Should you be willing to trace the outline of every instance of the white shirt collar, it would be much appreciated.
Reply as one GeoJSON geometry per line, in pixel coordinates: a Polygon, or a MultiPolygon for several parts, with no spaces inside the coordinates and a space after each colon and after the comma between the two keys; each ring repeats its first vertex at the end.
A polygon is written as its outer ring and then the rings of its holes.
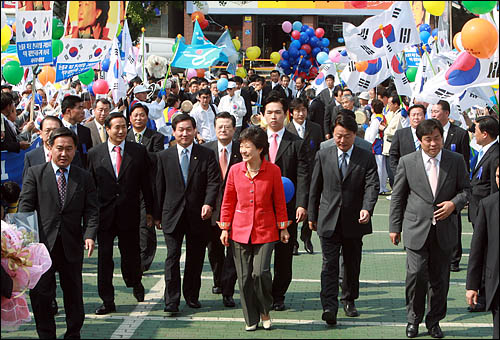
{"type": "Polygon", "coordinates": [[[219,140],[218,143],[218,150],[219,156],[222,150],[222,148],[225,148],[228,154],[228,156],[231,155],[232,150],[232,146],[233,142],[231,141],[227,146],[223,146],[220,142],[219,140]]]}
{"type": "Polygon", "coordinates": [[[284,126],[282,129],[277,132],[273,132],[269,129],[267,129],[267,133],[268,139],[273,137],[271,136],[275,133],[279,134],[278,135],[278,139],[281,139],[282,138],[285,131],[285,130],[284,126]]]}
{"type": "MultiPolygon", "coordinates": [[[[351,157],[352,151],[353,153],[354,144],[353,144],[350,149],[346,152],[348,156],[348,159],[352,158],[351,157]]],[[[343,156],[342,155],[344,152],[337,147],[338,151],[338,157],[339,159],[343,156]]]]}
{"type": "Polygon", "coordinates": [[[94,121],[98,130],[98,131],[102,129],[100,128],[102,128],[106,129],[104,128],[106,127],[98,122],[97,121],[95,118],[94,121]]]}
{"type": "MultiPolygon", "coordinates": [[[[107,143],[108,145],[108,149],[110,153],[114,151],[113,150],[115,146],[115,145],[111,143],[109,139],[108,139],[107,143]]],[[[120,147],[121,151],[120,153],[123,155],[124,148],[125,142],[126,141],[122,141],[118,146],[120,147]]]]}
{"type": "Polygon", "coordinates": [[[193,144],[192,142],[187,148],[183,148],[181,145],[177,144],[177,150],[179,159],[181,159],[182,153],[184,149],[187,149],[188,151],[188,157],[190,157],[192,152],[193,144]]]}
{"type": "Polygon", "coordinates": [[[443,129],[445,133],[449,130],[451,123],[448,121],[443,127],[443,129]]]}
{"type": "Polygon", "coordinates": [[[134,138],[135,136],[138,132],[141,136],[142,137],[143,137],[145,132],[147,128],[148,127],[143,127],[145,128],[141,131],[138,131],[133,127],[132,126],[132,130],[134,134],[134,138]]]}
{"type": "MultiPolygon", "coordinates": [[[[53,169],[55,175],[56,174],[57,176],[57,171],[61,168],[55,164],[54,161],[51,161],[51,165],[53,169]]],[[[66,175],[69,174],[70,169],[71,165],[67,165],[69,166],[64,169],[68,170],[66,171],[66,175]]]]}
{"type": "Polygon", "coordinates": [[[48,159],[47,155],[50,154],[50,150],[46,148],[45,144],[43,144],[44,156],[47,163],[48,159]]]}
{"type": "Polygon", "coordinates": [[[481,151],[483,151],[483,157],[484,155],[487,151],[488,151],[491,146],[497,142],[496,138],[495,140],[494,140],[490,143],[486,145],[481,147],[481,151]]]}
{"type": "Polygon", "coordinates": [[[303,127],[302,128],[305,134],[306,124],[306,120],[304,120],[304,122],[300,125],[294,120],[292,118],[292,121],[297,131],[299,130],[299,127],[303,127]]]}
{"type": "MultiPolygon", "coordinates": [[[[428,163],[431,157],[428,155],[422,150],[422,154],[424,165],[428,163]]],[[[438,167],[441,160],[442,152],[442,149],[437,155],[435,158],[438,162],[437,166],[438,164],[438,167]]]]}
{"type": "Polygon", "coordinates": [[[410,126],[414,142],[415,142],[419,139],[418,138],[416,134],[416,128],[414,128],[410,126]]]}

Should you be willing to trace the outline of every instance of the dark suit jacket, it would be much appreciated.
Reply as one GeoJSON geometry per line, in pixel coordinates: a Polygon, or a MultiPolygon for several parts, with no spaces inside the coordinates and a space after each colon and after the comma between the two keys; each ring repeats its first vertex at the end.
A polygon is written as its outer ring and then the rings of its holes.
{"type": "Polygon", "coordinates": [[[321,100],[317,98],[315,98],[309,103],[308,108],[308,114],[307,119],[319,125],[321,129],[321,132],[324,140],[325,135],[324,130],[324,128],[323,123],[324,125],[324,120],[325,106],[321,100]]]}
{"type": "Polygon", "coordinates": [[[438,183],[435,197],[433,196],[426,172],[422,156],[422,150],[404,156],[400,159],[396,174],[394,186],[391,198],[390,213],[390,223],[389,228],[390,232],[399,232],[403,231],[404,243],[407,248],[414,250],[419,250],[424,246],[431,227],[434,211],[438,209],[437,204],[446,201],[452,201],[455,205],[455,211],[447,218],[436,223],[436,234],[440,247],[445,250],[454,248],[458,242],[457,221],[457,215],[460,211],[466,205],[470,195],[470,183],[465,163],[462,156],[456,153],[443,149],[439,169],[438,183]]]}
{"type": "MultiPolygon", "coordinates": [[[[355,146],[363,149],[368,151],[372,154],[372,145],[368,142],[362,138],[356,135],[354,143],[355,146]]],[[[329,148],[327,147],[336,146],[335,142],[334,137],[330,139],[322,142],[320,146],[320,149],[329,148]]]]}
{"type": "Polygon", "coordinates": [[[361,210],[366,210],[372,215],[378,198],[379,182],[374,154],[354,146],[349,163],[347,173],[341,181],[338,159],[338,150],[335,146],[320,150],[316,155],[310,190],[310,196],[308,213],[310,221],[317,222],[317,234],[322,237],[331,237],[340,221],[343,237],[348,238],[360,238],[364,235],[372,233],[372,226],[371,219],[366,225],[358,222],[361,210]]]}
{"type": "Polygon", "coordinates": [[[297,92],[293,97],[294,98],[299,98],[305,102],[305,103],[309,102],[307,101],[307,97],[305,93],[306,91],[306,87],[304,86],[300,91],[300,93],[297,97],[298,91],[297,92]]]}
{"type": "MultiPolygon", "coordinates": [[[[46,163],[43,144],[30,151],[25,154],[24,160],[23,179],[26,175],[29,167],[46,163]]],[[[80,155],[78,151],[76,151],[73,160],[71,164],[79,167],[84,169],[84,165],[82,163],[80,155]]]]}
{"type": "Polygon", "coordinates": [[[469,135],[467,131],[451,123],[448,132],[447,137],[444,143],[444,147],[445,149],[459,153],[463,155],[467,168],[469,170],[470,150],[470,146],[469,135]]]}
{"type": "MultiPolygon", "coordinates": [[[[141,143],[146,149],[150,153],[155,153],[164,150],[164,137],[162,134],[148,128],[147,127],[142,138],[141,143]]],[[[134,131],[131,127],[127,134],[126,140],[129,142],[136,142],[134,131]]]]}
{"type": "Polygon", "coordinates": [[[118,178],[116,177],[108,149],[108,143],[103,143],[98,145],[89,152],[89,170],[95,181],[97,187],[100,210],[100,231],[107,231],[116,226],[120,230],[129,230],[138,229],[140,224],[140,193],[142,192],[146,206],[146,210],[147,214],[153,214],[153,198],[150,175],[145,169],[149,169],[151,166],[149,157],[145,147],[136,143],[125,142],[123,153],[122,161],[118,178]]]}
{"type": "Polygon", "coordinates": [[[199,235],[209,231],[210,221],[201,220],[201,210],[203,205],[209,205],[214,209],[219,191],[221,180],[220,170],[214,153],[199,145],[193,144],[190,160],[187,184],[184,184],[177,150],[178,146],[162,151],[158,154],[158,168],[156,181],[158,210],[154,219],[161,219],[163,232],[168,234],[174,231],[185,210],[189,223],[188,230],[199,235]]]}
{"type": "MultiPolygon", "coordinates": [[[[91,134],[92,144],[94,146],[96,146],[102,143],[100,136],[95,120],[92,120],[92,121],[85,124],[84,126],[90,129],[91,134]]],[[[106,133],[106,138],[107,136],[107,131],[106,133]]]]}
{"type": "Polygon", "coordinates": [[[499,154],[499,145],[496,141],[488,150],[481,159],[472,172],[471,177],[472,194],[470,198],[468,216],[470,221],[474,226],[477,214],[479,201],[489,195],[498,191],[498,187],[496,185],[496,170],[499,154]]]}
{"type": "Polygon", "coordinates": [[[247,112],[243,119],[243,123],[242,127],[245,127],[247,122],[249,122],[252,112],[251,96],[249,88],[249,87],[244,86],[246,87],[242,87],[240,91],[240,95],[243,99],[245,104],[245,107],[247,112]]]}
{"type": "MultiPolygon", "coordinates": [[[[321,130],[321,126],[315,123],[310,121],[306,121],[306,128],[303,140],[303,147],[309,162],[309,175],[311,175],[314,164],[314,160],[316,153],[320,148],[320,145],[324,138],[321,130]]],[[[287,123],[286,129],[290,132],[298,136],[298,133],[293,122],[287,123]]]]}
{"type": "Polygon", "coordinates": [[[479,201],[478,213],[471,243],[466,284],[466,290],[480,290],[483,273],[485,274],[485,285],[486,309],[489,310],[495,293],[498,289],[499,283],[499,247],[498,243],[499,237],[499,191],[479,201]]]}
{"type": "Polygon", "coordinates": [[[88,154],[93,145],[90,129],[80,124],[77,125],[78,144],[77,148],[79,153],[80,153],[84,166],[87,166],[88,162],[88,154]]]}
{"type": "Polygon", "coordinates": [[[330,99],[330,92],[328,88],[324,88],[317,96],[322,103],[323,103],[325,107],[332,104],[333,103],[335,103],[335,97],[333,93],[332,92],[332,96],[330,99]]]}
{"type": "Polygon", "coordinates": [[[327,134],[332,135],[333,133],[332,126],[337,116],[339,111],[343,107],[340,105],[335,105],[335,101],[329,105],[325,107],[324,119],[323,126],[325,135],[327,134]]]}
{"type": "Polygon", "coordinates": [[[282,177],[287,177],[292,181],[295,187],[295,194],[293,199],[287,203],[287,208],[289,216],[289,219],[295,220],[295,212],[298,207],[302,207],[307,209],[309,180],[309,161],[304,148],[303,147],[303,140],[285,129],[284,133],[277,152],[275,164],[279,166],[281,170],[282,177]]]}
{"type": "MultiPolygon", "coordinates": [[[[242,157],[240,153],[240,146],[239,142],[233,141],[231,151],[231,155],[228,164],[226,176],[222,182],[218,194],[216,202],[212,215],[211,222],[212,220],[212,225],[216,225],[216,222],[219,221],[220,213],[221,206],[227,179],[227,175],[230,169],[233,165],[242,161],[242,157]]],[[[221,164],[219,163],[218,140],[203,144],[202,146],[207,148],[211,150],[215,153],[216,159],[217,164],[221,164]]]]}
{"type": "Polygon", "coordinates": [[[4,139],[1,143],[1,151],[6,150],[10,152],[20,153],[20,144],[6,119],[4,119],[4,123],[5,129],[4,139]]]}
{"type": "Polygon", "coordinates": [[[95,239],[99,221],[97,195],[93,179],[88,172],[76,166],[71,166],[68,176],[66,196],[64,206],[60,207],[56,176],[50,162],[45,164],[37,165],[29,168],[26,176],[23,181],[22,191],[20,195],[19,212],[30,212],[36,210],[38,217],[38,225],[40,241],[45,244],[49,251],[53,249],[59,232],[60,233],[65,256],[69,262],[83,262],[83,239],[95,239]]]}
{"type": "Polygon", "coordinates": [[[279,84],[272,88],[272,84],[269,82],[268,82],[265,87],[266,89],[264,93],[265,93],[267,97],[271,91],[274,91],[281,97],[285,99],[288,99],[288,97],[285,92],[285,91],[281,85],[279,84]]]}
{"type": "MultiPolygon", "coordinates": [[[[264,113],[264,109],[266,101],[266,99],[270,92],[270,87],[268,87],[264,86],[262,89],[261,105],[262,105],[259,112],[264,113]]],[[[257,103],[258,99],[258,93],[253,87],[249,87],[250,94],[250,98],[253,102],[257,103]]]]}
{"type": "Polygon", "coordinates": [[[396,174],[398,164],[401,157],[416,151],[413,137],[411,127],[406,127],[396,131],[393,137],[389,154],[390,154],[390,166],[393,174],[396,174]]]}

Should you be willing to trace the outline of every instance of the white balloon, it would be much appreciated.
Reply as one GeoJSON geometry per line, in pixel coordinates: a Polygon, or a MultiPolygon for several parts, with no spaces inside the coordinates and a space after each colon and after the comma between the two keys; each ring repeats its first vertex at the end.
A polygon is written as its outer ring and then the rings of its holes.
{"type": "Polygon", "coordinates": [[[1,28],[3,28],[7,23],[7,19],[6,15],[2,10],[1,15],[1,28]]]}

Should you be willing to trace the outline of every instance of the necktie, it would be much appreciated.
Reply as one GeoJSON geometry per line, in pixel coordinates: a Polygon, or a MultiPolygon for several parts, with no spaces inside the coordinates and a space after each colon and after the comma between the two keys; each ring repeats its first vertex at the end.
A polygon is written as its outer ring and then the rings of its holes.
{"type": "Polygon", "coordinates": [[[50,151],[47,155],[47,162],[51,162],[52,158],[51,152],[50,151]]]}
{"type": "Polygon", "coordinates": [[[116,173],[117,177],[118,177],[120,170],[122,160],[121,149],[119,146],[115,146],[114,149],[114,150],[116,153],[116,173]]]}
{"type": "Polygon", "coordinates": [[[76,135],[77,133],[77,125],[75,124],[76,125],[71,125],[70,128],[76,135]]]}
{"type": "Polygon", "coordinates": [[[434,158],[430,158],[429,160],[431,164],[431,166],[429,176],[429,180],[432,192],[435,198],[436,194],[438,180],[437,171],[437,164],[436,166],[437,160],[434,158]]]}
{"type": "Polygon", "coordinates": [[[420,150],[421,144],[419,143],[421,142],[417,140],[416,142],[415,140],[415,148],[417,151],[420,150]]]}
{"type": "Polygon", "coordinates": [[[257,103],[260,107],[262,100],[262,91],[259,91],[258,96],[258,101],[257,103]]]}
{"type": "Polygon", "coordinates": [[[223,147],[220,153],[219,162],[222,175],[222,179],[224,179],[227,171],[227,165],[228,167],[227,160],[227,151],[225,147],[223,147]]]}
{"type": "Polygon", "coordinates": [[[106,142],[106,137],[105,128],[102,126],[101,125],[99,133],[100,137],[102,143],[106,142]]]}
{"type": "Polygon", "coordinates": [[[136,142],[140,144],[142,139],[142,135],[139,133],[135,133],[136,142]]]}
{"type": "Polygon", "coordinates": [[[272,163],[275,163],[278,147],[277,139],[278,135],[277,133],[272,134],[273,140],[270,146],[269,151],[269,158],[272,163]]]}
{"type": "Polygon", "coordinates": [[[65,168],[61,168],[57,170],[57,174],[58,172],[59,176],[57,179],[57,183],[59,195],[59,201],[61,209],[62,211],[63,205],[64,207],[66,192],[66,182],[65,173],[66,169],[65,168]]]}
{"type": "Polygon", "coordinates": [[[481,160],[484,154],[484,150],[482,148],[479,152],[477,161],[476,165],[479,164],[479,163],[481,160]]]}
{"type": "Polygon", "coordinates": [[[341,160],[340,168],[340,172],[342,180],[343,180],[347,172],[348,165],[347,164],[347,158],[348,154],[344,152],[342,155],[341,160]]]}
{"type": "Polygon", "coordinates": [[[299,137],[303,139],[304,137],[304,130],[302,126],[299,126],[298,129],[298,133],[299,137]]]}
{"type": "Polygon", "coordinates": [[[181,169],[185,185],[187,182],[188,176],[189,160],[188,155],[188,151],[189,150],[185,149],[182,151],[181,164],[181,169]]]}

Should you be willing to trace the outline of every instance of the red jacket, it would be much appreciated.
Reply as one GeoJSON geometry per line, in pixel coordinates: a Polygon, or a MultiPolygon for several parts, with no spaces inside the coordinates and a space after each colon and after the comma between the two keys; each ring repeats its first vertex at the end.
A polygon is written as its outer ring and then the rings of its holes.
{"type": "Polygon", "coordinates": [[[230,230],[230,238],[239,243],[248,244],[250,239],[252,244],[259,244],[279,241],[279,230],[287,228],[289,224],[287,214],[285,197],[280,168],[264,159],[259,172],[253,179],[248,178],[246,174],[247,170],[245,161],[232,166],[228,174],[221,211],[219,224],[221,228],[230,230]]]}

